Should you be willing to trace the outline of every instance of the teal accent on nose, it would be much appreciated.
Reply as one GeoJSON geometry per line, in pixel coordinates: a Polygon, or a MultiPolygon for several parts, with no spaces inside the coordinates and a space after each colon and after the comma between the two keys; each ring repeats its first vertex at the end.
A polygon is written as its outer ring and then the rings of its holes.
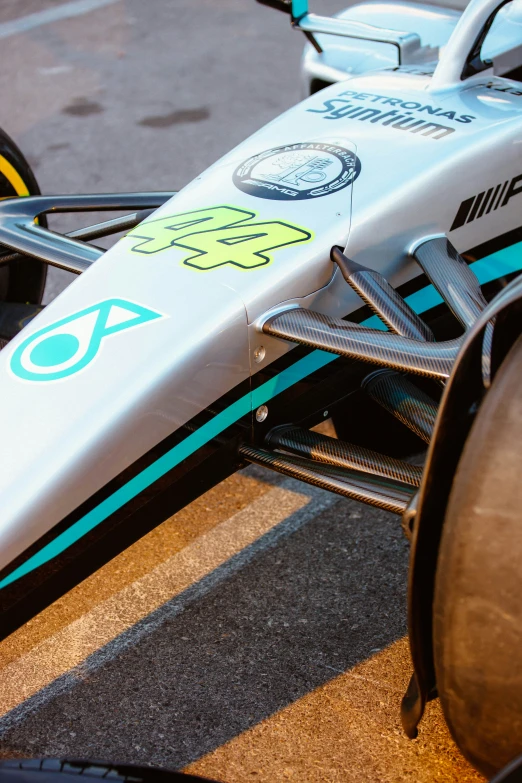
{"type": "Polygon", "coordinates": [[[30,354],[31,361],[36,365],[42,367],[49,367],[61,365],[72,358],[78,351],[80,344],[76,336],[69,334],[58,334],[51,336],[37,344],[30,354]]]}

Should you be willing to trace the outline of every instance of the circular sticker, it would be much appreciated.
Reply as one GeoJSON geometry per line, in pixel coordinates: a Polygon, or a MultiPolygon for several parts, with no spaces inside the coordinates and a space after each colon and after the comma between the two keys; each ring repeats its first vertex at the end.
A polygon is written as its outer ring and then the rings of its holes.
{"type": "Polygon", "coordinates": [[[330,194],[350,185],[359,176],[361,164],[357,156],[351,151],[332,143],[314,143],[310,142],[285,145],[265,151],[251,157],[236,168],[233,177],[234,184],[245,193],[262,198],[278,200],[299,200],[316,198],[330,194]]]}

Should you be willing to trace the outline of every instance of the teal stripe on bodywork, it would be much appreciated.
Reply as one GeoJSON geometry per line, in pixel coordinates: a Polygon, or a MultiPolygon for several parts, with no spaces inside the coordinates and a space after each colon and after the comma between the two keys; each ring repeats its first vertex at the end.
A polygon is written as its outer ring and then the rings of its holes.
{"type": "MultiPolygon", "coordinates": [[[[44,547],[0,582],[0,589],[8,585],[59,555],[72,545],[192,454],[241,418],[314,372],[337,359],[337,355],[315,350],[292,365],[250,393],[246,394],[171,449],[44,547]]],[[[470,265],[482,285],[503,276],[522,270],[522,242],[490,255],[470,265]]],[[[430,285],[406,297],[408,304],[420,314],[444,302],[437,291],[430,285]]],[[[365,326],[381,329],[386,328],[375,315],[363,322],[365,326]]]]}

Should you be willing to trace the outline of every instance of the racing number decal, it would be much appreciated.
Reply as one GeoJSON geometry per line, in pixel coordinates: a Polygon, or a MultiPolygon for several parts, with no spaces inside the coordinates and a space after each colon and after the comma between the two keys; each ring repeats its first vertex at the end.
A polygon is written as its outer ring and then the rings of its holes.
{"type": "Polygon", "coordinates": [[[247,270],[267,265],[272,261],[271,251],[294,244],[308,241],[313,237],[309,231],[283,221],[272,221],[254,222],[257,216],[254,212],[227,206],[219,206],[180,214],[142,223],[127,235],[134,240],[140,240],[133,245],[132,251],[147,254],[156,253],[173,246],[192,251],[182,260],[184,265],[200,270],[209,270],[228,264],[247,270]]]}

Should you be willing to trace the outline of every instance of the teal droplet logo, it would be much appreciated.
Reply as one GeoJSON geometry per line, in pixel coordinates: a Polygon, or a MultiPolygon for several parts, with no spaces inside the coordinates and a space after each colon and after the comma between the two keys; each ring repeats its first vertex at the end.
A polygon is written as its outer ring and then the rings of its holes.
{"type": "Polygon", "coordinates": [[[42,367],[50,367],[61,364],[71,359],[77,352],[80,346],[80,343],[77,337],[71,334],[58,334],[49,337],[35,346],[30,355],[31,361],[36,365],[42,367]]]}
{"type": "Polygon", "coordinates": [[[57,381],[75,374],[82,370],[96,358],[104,341],[117,334],[143,325],[166,316],[129,300],[117,298],[110,298],[75,312],[32,333],[16,345],[10,360],[10,368],[14,375],[25,381],[57,381]]]}

